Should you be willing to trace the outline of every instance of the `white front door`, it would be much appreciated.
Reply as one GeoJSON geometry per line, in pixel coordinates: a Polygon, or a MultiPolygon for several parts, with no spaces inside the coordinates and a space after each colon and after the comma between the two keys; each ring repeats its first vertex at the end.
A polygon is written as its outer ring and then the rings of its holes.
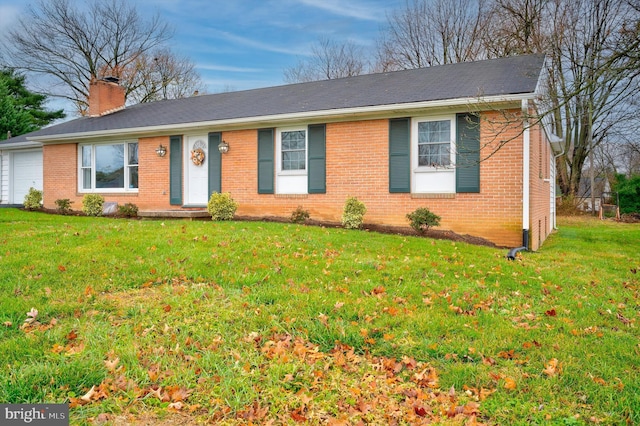
{"type": "Polygon", "coordinates": [[[208,140],[206,135],[198,135],[196,136],[189,136],[186,138],[185,161],[185,185],[186,199],[184,204],[188,206],[206,206],[209,198],[208,159],[208,140]]]}

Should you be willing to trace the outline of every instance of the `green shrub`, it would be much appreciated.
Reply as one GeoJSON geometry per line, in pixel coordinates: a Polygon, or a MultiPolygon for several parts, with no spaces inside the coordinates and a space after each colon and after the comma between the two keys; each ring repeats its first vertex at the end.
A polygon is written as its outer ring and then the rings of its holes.
{"type": "Polygon", "coordinates": [[[220,193],[214,192],[211,196],[207,206],[208,210],[211,215],[213,220],[220,221],[233,219],[235,213],[237,209],[238,205],[233,199],[229,193],[220,193]]]}
{"type": "Polygon", "coordinates": [[[41,208],[42,204],[43,196],[43,192],[32,187],[31,187],[28,192],[25,196],[23,204],[24,208],[28,210],[35,210],[41,208]]]}
{"type": "Polygon", "coordinates": [[[125,203],[124,205],[118,206],[118,210],[120,214],[126,217],[136,217],[138,213],[138,206],[132,203],[125,203]]]}
{"type": "Polygon", "coordinates": [[[290,219],[292,223],[297,223],[301,224],[306,222],[310,217],[308,210],[303,210],[302,206],[298,206],[292,213],[290,219]]]}
{"type": "Polygon", "coordinates": [[[71,205],[73,202],[69,199],[56,199],[55,203],[57,207],[57,211],[61,214],[65,215],[71,212],[71,205]]]}
{"type": "Polygon", "coordinates": [[[346,201],[344,206],[342,218],[342,224],[345,228],[350,229],[357,229],[361,227],[363,223],[363,217],[367,210],[365,204],[357,199],[356,197],[349,197],[346,201]]]}
{"type": "Polygon", "coordinates": [[[418,232],[423,233],[427,231],[430,227],[435,226],[439,226],[441,217],[432,212],[426,207],[421,207],[410,213],[406,215],[407,218],[410,222],[411,227],[418,232]]]}
{"type": "Polygon", "coordinates": [[[98,194],[87,194],[83,197],[82,204],[82,211],[86,214],[90,216],[101,216],[103,213],[104,197],[98,194]]]}

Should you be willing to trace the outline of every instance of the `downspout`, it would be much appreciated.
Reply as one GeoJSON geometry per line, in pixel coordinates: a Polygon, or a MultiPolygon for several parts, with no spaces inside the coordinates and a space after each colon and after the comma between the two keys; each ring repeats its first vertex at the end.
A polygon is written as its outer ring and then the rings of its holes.
{"type": "Polygon", "coordinates": [[[530,133],[528,116],[529,112],[529,108],[528,101],[523,99],[521,103],[521,107],[523,114],[523,161],[522,192],[522,246],[511,249],[507,255],[507,259],[511,260],[515,260],[517,252],[528,250],[529,244],[530,218],[530,133]]]}

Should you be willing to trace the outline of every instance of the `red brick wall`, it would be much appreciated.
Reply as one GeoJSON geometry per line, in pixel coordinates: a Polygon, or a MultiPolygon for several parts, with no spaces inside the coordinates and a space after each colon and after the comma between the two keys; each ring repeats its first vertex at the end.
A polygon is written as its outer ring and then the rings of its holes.
{"type": "MultiPolygon", "coordinates": [[[[266,217],[272,216],[287,217],[299,206],[309,211],[312,219],[340,222],[344,201],[350,196],[356,196],[368,207],[364,222],[402,226],[409,226],[405,215],[419,207],[427,207],[442,217],[440,229],[483,237],[501,246],[518,247],[522,242],[522,161],[523,139],[518,110],[513,110],[511,118],[495,112],[483,113],[481,117],[481,140],[480,193],[437,195],[391,194],[388,190],[388,119],[348,122],[326,123],[326,194],[290,195],[257,194],[257,129],[223,132],[223,138],[230,146],[229,152],[222,156],[222,192],[230,192],[239,205],[238,215],[266,217]]],[[[169,137],[139,139],[139,194],[103,194],[108,201],[135,203],[141,210],[176,209],[169,204],[169,154],[159,158],[154,151],[159,144],[169,147],[169,137]]],[[[77,144],[44,146],[44,185],[45,207],[55,208],[54,201],[60,197],[75,200],[74,209],[81,209],[82,194],[77,192],[77,144]]],[[[549,160],[542,159],[543,178],[540,178],[539,151],[549,157],[548,145],[542,133],[535,128],[531,132],[531,240],[534,249],[546,238],[549,221],[549,183],[543,180],[548,177],[549,160]],[[544,232],[537,233],[539,221],[544,232]]]]}

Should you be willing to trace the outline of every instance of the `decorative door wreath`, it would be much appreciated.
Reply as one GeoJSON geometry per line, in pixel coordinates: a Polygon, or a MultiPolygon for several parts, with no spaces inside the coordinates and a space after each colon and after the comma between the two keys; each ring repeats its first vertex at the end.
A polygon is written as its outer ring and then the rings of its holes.
{"type": "Polygon", "coordinates": [[[194,143],[193,148],[190,152],[190,158],[193,164],[197,166],[201,166],[204,162],[205,159],[204,142],[199,140],[194,143]]]}

